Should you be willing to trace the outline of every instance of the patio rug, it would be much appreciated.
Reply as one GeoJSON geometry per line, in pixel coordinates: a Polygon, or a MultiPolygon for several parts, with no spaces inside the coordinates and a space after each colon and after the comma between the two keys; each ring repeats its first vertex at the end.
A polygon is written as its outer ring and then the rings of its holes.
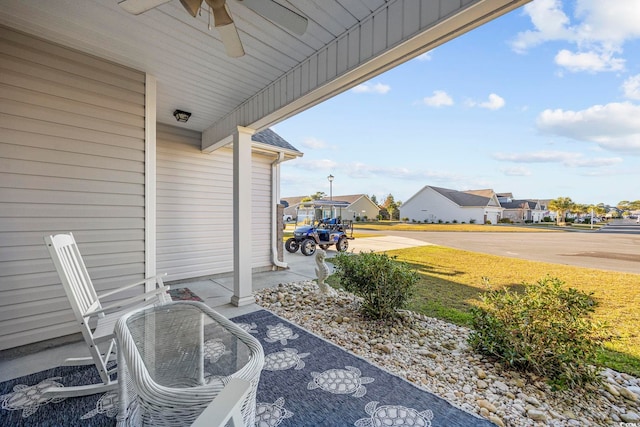
{"type": "MultiPolygon", "coordinates": [[[[372,365],[366,361],[294,325],[266,310],[256,312],[231,319],[261,341],[265,354],[265,363],[258,389],[256,427],[283,426],[344,426],[371,427],[381,425],[397,425],[463,427],[485,427],[493,424],[455,407],[444,400],[415,386],[407,381],[372,365]]],[[[99,381],[94,367],[59,367],[0,384],[0,426],[115,426],[117,395],[113,392],[78,398],[68,398],[60,401],[39,399],[38,390],[50,385],[76,385],[99,381]]]]}
{"type": "Polygon", "coordinates": [[[185,301],[195,301],[204,302],[201,298],[195,294],[188,288],[177,288],[175,289],[171,288],[168,292],[174,301],[178,300],[185,301]]]}

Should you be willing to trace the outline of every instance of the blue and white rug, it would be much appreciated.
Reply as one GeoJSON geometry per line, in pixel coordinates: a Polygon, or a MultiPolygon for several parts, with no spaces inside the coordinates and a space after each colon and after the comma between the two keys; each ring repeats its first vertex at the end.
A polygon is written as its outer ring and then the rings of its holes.
{"type": "MultiPolygon", "coordinates": [[[[256,312],[231,319],[241,325],[262,343],[265,355],[265,363],[258,389],[256,427],[291,426],[345,426],[368,427],[391,425],[395,426],[472,427],[494,426],[490,422],[470,414],[394,375],[372,365],[366,361],[294,325],[266,310],[256,312]]],[[[0,426],[115,426],[117,395],[113,392],[90,396],[57,400],[48,400],[40,398],[39,391],[51,385],[77,385],[100,381],[93,367],[60,367],[9,381],[0,384],[0,426]]]]}

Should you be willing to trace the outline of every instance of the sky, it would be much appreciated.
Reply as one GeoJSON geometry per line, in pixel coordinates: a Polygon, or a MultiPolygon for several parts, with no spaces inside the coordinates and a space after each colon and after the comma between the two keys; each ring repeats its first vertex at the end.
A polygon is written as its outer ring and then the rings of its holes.
{"type": "Polygon", "coordinates": [[[510,192],[518,199],[550,199],[569,196],[575,203],[602,203],[614,205],[623,200],[640,200],[640,0],[535,0],[530,3],[275,126],[273,130],[305,154],[301,158],[281,164],[281,197],[312,195],[319,191],[336,195],[360,194],[375,195],[380,204],[391,193],[397,201],[406,201],[426,185],[462,190],[490,188],[497,192],[510,192]],[[331,188],[327,178],[331,173],[335,177],[331,188]]]}

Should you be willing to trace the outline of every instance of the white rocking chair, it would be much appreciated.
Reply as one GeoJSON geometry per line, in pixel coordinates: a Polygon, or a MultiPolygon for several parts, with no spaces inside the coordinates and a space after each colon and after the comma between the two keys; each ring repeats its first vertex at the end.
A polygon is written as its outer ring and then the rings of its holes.
{"type": "Polygon", "coordinates": [[[117,387],[117,381],[111,378],[116,371],[116,367],[108,369],[107,364],[115,359],[116,344],[114,332],[114,327],[118,318],[130,309],[143,305],[163,304],[172,300],[168,293],[169,287],[164,285],[162,279],[165,274],[153,277],[98,295],[95,290],[72,233],[45,237],[45,241],[51,257],[64,288],[84,339],[89,348],[91,356],[64,360],[63,366],[71,366],[95,364],[102,380],[101,384],[64,387],[52,387],[44,391],[45,395],[61,397],[83,396],[112,390],[117,387]],[[156,288],[152,291],[106,306],[101,305],[100,299],[140,286],[151,281],[156,284],[156,288]]]}

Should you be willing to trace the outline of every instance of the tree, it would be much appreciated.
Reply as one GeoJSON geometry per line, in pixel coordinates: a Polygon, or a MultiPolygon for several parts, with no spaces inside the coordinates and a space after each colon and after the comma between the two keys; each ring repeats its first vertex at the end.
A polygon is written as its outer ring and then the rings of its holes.
{"type": "Polygon", "coordinates": [[[377,199],[375,195],[376,194],[372,194],[370,197],[371,201],[377,205],[378,204],[377,199]]]}
{"type": "Polygon", "coordinates": [[[574,205],[574,203],[570,197],[559,197],[559,198],[551,200],[548,205],[549,209],[555,211],[557,214],[557,224],[562,226],[565,222],[566,213],[572,209],[574,205]]]}
{"type": "Polygon", "coordinates": [[[599,203],[596,205],[591,205],[587,208],[589,208],[589,213],[593,212],[593,216],[599,218],[600,218],[606,215],[607,211],[607,209],[604,203],[599,203]]]}
{"type": "Polygon", "coordinates": [[[401,201],[396,202],[392,194],[388,194],[382,206],[388,211],[391,220],[399,220],[399,208],[402,203],[401,201]]]}
{"type": "Polygon", "coordinates": [[[585,204],[576,204],[578,203],[574,204],[570,210],[570,212],[578,216],[577,217],[577,218],[581,218],[581,216],[590,213],[590,206],[589,206],[585,204]]]}
{"type": "Polygon", "coordinates": [[[310,195],[310,197],[312,200],[316,200],[323,199],[326,195],[326,193],[319,191],[314,194],[310,195]]]}
{"type": "Polygon", "coordinates": [[[631,208],[631,202],[627,201],[628,200],[623,200],[618,203],[616,207],[624,214],[628,214],[628,212],[631,208]]]}

